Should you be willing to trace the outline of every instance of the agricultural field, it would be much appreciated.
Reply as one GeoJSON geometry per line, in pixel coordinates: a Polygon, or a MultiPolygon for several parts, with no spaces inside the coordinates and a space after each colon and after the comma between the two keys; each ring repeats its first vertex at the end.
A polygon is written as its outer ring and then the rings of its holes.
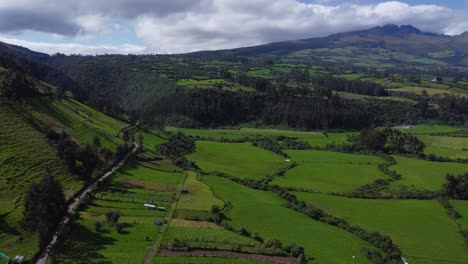
{"type": "Polygon", "coordinates": [[[338,153],[338,152],[308,150],[291,150],[287,152],[292,161],[298,162],[298,166],[289,171],[283,176],[276,177],[271,184],[294,189],[304,189],[316,192],[331,193],[335,192],[342,193],[350,192],[363,185],[371,183],[376,180],[388,177],[380,171],[376,164],[385,162],[381,158],[374,156],[338,153]]]}
{"type": "Polygon", "coordinates": [[[462,159],[468,159],[468,138],[464,137],[439,136],[421,135],[417,137],[424,142],[426,146],[425,154],[433,154],[437,156],[441,156],[450,158],[455,159],[459,158],[462,159]]]}
{"type": "Polygon", "coordinates": [[[137,157],[131,159],[131,160],[109,180],[110,184],[95,194],[92,201],[84,210],[79,213],[80,217],[71,227],[71,231],[63,245],[56,249],[52,255],[53,260],[58,263],[129,263],[142,262],[151,248],[161,228],[155,221],[162,223],[167,214],[175,196],[176,187],[182,183],[184,176],[184,172],[170,171],[173,166],[167,165],[156,170],[151,161],[139,161],[137,157]],[[105,215],[110,211],[118,211],[122,215],[117,222],[122,224],[123,228],[120,232],[106,221],[105,215]],[[165,210],[147,209],[143,204],[152,204],[165,210]],[[96,222],[101,222],[102,226],[98,231],[96,227],[96,222]]]}
{"type": "Polygon", "coordinates": [[[468,230],[468,201],[453,200],[449,202],[454,208],[461,216],[461,217],[458,221],[464,229],[468,230]]]}
{"type": "Polygon", "coordinates": [[[0,155],[0,251],[10,255],[22,254],[29,258],[34,255],[37,249],[38,236],[25,231],[20,224],[23,218],[23,197],[31,182],[36,181],[42,178],[46,166],[51,173],[63,186],[65,193],[68,198],[81,188],[82,183],[76,180],[67,170],[66,166],[58,157],[55,150],[46,140],[45,135],[37,131],[8,104],[0,101],[0,103],[0,155]]]}
{"type": "Polygon", "coordinates": [[[213,190],[216,195],[226,202],[230,202],[232,206],[224,213],[230,218],[229,223],[237,228],[244,227],[250,230],[257,232],[266,239],[271,238],[275,238],[280,240],[284,243],[295,243],[305,247],[307,255],[315,259],[309,263],[353,263],[352,256],[356,256],[355,263],[370,263],[361,253],[362,247],[372,247],[356,236],[343,230],[324,223],[318,222],[300,213],[294,211],[283,206],[285,202],[274,194],[270,192],[255,190],[246,187],[233,182],[227,179],[215,176],[204,176],[203,181],[207,183],[213,190]]]}
{"type": "Polygon", "coordinates": [[[279,170],[289,165],[284,158],[272,152],[259,148],[255,147],[250,143],[225,143],[206,141],[196,141],[196,152],[191,154],[187,155],[187,159],[196,163],[198,167],[207,172],[222,172],[239,178],[248,179],[261,179],[266,176],[274,174],[279,170]]]}
{"type": "Polygon", "coordinates": [[[397,163],[389,168],[394,170],[402,176],[402,179],[394,182],[391,186],[393,187],[397,187],[405,185],[408,186],[413,186],[419,189],[434,191],[441,190],[443,185],[445,182],[445,177],[447,173],[458,175],[468,172],[468,164],[449,162],[436,162],[416,159],[397,156],[395,156],[397,163]]]}
{"type": "Polygon", "coordinates": [[[403,87],[395,89],[389,89],[389,91],[394,91],[409,92],[411,93],[422,94],[424,90],[427,94],[431,96],[436,95],[444,95],[444,94],[460,96],[466,97],[468,94],[459,91],[455,89],[439,88],[433,88],[414,86],[405,86],[407,87],[403,87]]]}
{"type": "Polygon", "coordinates": [[[316,206],[331,214],[344,219],[353,225],[357,225],[369,231],[376,231],[390,236],[403,252],[403,256],[408,259],[409,263],[422,264],[430,262],[445,264],[468,262],[468,250],[454,222],[450,219],[445,210],[437,201],[431,200],[427,201],[419,200],[377,200],[355,199],[321,194],[305,193],[293,193],[300,199],[316,206]]]}
{"type": "Polygon", "coordinates": [[[114,152],[116,147],[123,142],[118,136],[120,130],[129,124],[119,121],[93,109],[71,98],[60,99],[38,98],[34,98],[28,101],[29,109],[32,115],[51,128],[58,132],[65,130],[69,133],[81,144],[90,144],[95,136],[99,137],[102,145],[114,152]]]}
{"type": "Polygon", "coordinates": [[[188,172],[186,180],[184,184],[184,187],[189,193],[181,195],[181,196],[178,202],[177,209],[184,210],[193,210],[210,211],[213,205],[217,205],[221,208],[224,207],[224,202],[215,197],[211,189],[204,183],[198,180],[196,172],[188,172]]]}
{"type": "Polygon", "coordinates": [[[309,143],[311,146],[322,147],[333,143],[340,144],[347,141],[348,136],[355,134],[355,132],[332,132],[324,133],[316,131],[302,131],[286,130],[267,128],[244,128],[244,127],[237,129],[189,129],[183,128],[167,127],[166,130],[172,132],[179,132],[196,137],[209,138],[216,140],[227,139],[233,139],[254,138],[257,136],[262,136],[275,137],[284,136],[294,138],[309,143]]]}
{"type": "Polygon", "coordinates": [[[266,264],[271,262],[256,261],[250,260],[246,260],[234,258],[216,257],[190,257],[172,256],[168,257],[164,256],[158,256],[154,258],[154,263],[163,264],[266,264]]]}
{"type": "Polygon", "coordinates": [[[182,79],[177,82],[177,85],[184,86],[192,88],[206,88],[204,89],[218,88],[232,90],[238,90],[250,92],[254,91],[254,89],[233,82],[227,81],[223,79],[208,79],[202,80],[186,79],[182,79]]]}

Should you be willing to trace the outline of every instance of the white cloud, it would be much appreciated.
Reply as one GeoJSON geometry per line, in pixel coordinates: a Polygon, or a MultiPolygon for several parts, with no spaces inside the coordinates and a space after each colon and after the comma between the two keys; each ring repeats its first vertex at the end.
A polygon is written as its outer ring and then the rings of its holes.
{"type": "MultiPolygon", "coordinates": [[[[450,34],[458,34],[468,29],[467,15],[454,10],[436,5],[411,5],[397,1],[389,1],[376,4],[359,4],[356,0],[338,4],[333,0],[317,0],[308,5],[297,0],[203,0],[198,1],[188,0],[98,0],[63,1],[39,0],[0,0],[0,32],[12,34],[28,31],[43,32],[58,35],[71,42],[79,42],[104,36],[109,40],[115,34],[129,31],[128,26],[118,24],[114,21],[125,20],[135,28],[129,29],[138,36],[146,49],[139,45],[99,46],[88,46],[77,44],[70,44],[86,54],[114,51],[122,53],[132,50],[139,52],[175,53],[201,50],[230,48],[254,45],[277,41],[324,36],[329,34],[368,28],[391,23],[398,24],[410,24],[426,31],[450,34]]],[[[65,44],[27,43],[31,49],[33,44],[43,50],[58,48],[72,52],[74,48],[68,48],[65,44]]]]}
{"type": "Polygon", "coordinates": [[[137,34],[151,50],[158,52],[167,52],[172,53],[211,49],[222,49],[253,45],[275,41],[306,38],[328,35],[334,33],[367,28],[390,23],[401,24],[411,24],[426,30],[438,32],[444,32],[453,14],[453,10],[435,5],[423,5],[411,6],[402,2],[392,1],[372,5],[342,4],[335,6],[316,4],[306,4],[291,0],[253,0],[212,0],[210,12],[188,12],[172,14],[161,17],[149,15],[145,15],[138,18],[135,28],[137,34]]]}
{"type": "Polygon", "coordinates": [[[130,44],[114,45],[84,45],[76,43],[58,43],[36,42],[27,41],[13,38],[5,37],[0,37],[0,41],[29,48],[35,51],[46,53],[51,55],[55,53],[72,54],[90,55],[105,54],[142,54],[146,52],[146,47],[137,45],[130,44]]]}

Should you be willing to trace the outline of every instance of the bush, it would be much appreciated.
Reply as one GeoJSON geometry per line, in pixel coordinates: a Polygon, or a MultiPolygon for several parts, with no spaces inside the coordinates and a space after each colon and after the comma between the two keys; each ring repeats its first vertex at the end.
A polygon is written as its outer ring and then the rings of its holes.
{"type": "Polygon", "coordinates": [[[115,225],[118,221],[121,215],[122,214],[118,211],[111,211],[113,210],[106,212],[106,221],[111,225],[115,225]]]}

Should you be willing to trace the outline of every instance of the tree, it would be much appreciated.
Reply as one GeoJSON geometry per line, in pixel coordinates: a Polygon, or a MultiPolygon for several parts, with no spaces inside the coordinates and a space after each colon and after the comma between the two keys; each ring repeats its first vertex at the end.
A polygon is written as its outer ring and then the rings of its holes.
{"type": "Polygon", "coordinates": [[[115,225],[118,221],[121,215],[120,211],[113,211],[111,210],[107,212],[105,216],[106,216],[106,221],[111,225],[115,225]]]}
{"type": "Polygon", "coordinates": [[[140,147],[144,146],[143,145],[143,142],[144,138],[142,134],[140,133],[138,137],[138,139],[140,147]]]}
{"type": "Polygon", "coordinates": [[[66,208],[65,202],[65,198],[62,186],[53,178],[48,169],[45,169],[44,175],[39,183],[32,183],[26,195],[24,215],[25,222],[28,229],[33,231],[37,230],[39,234],[39,241],[41,247],[48,241],[60,219],[64,213],[66,208]]]}

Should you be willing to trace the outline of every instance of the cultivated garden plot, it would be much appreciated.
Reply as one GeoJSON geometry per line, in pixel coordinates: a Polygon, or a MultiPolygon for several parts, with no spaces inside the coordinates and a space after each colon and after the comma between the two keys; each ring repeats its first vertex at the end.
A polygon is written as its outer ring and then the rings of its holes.
{"type": "Polygon", "coordinates": [[[173,201],[177,185],[181,183],[183,178],[183,172],[170,171],[162,171],[149,168],[147,164],[152,161],[140,161],[135,157],[109,180],[110,185],[95,194],[90,204],[83,211],[79,213],[80,217],[71,227],[69,237],[62,246],[56,249],[52,256],[58,263],[81,263],[85,259],[87,263],[102,263],[102,261],[114,263],[130,263],[143,261],[151,248],[162,226],[167,220],[167,212],[173,201]],[[121,215],[116,222],[109,218],[110,211],[121,215]]]}
{"type": "Polygon", "coordinates": [[[341,197],[322,194],[304,193],[295,193],[299,199],[312,204],[331,214],[344,219],[350,223],[361,227],[372,232],[378,231],[383,234],[390,236],[403,252],[403,256],[409,259],[410,263],[422,264],[429,260],[435,263],[463,263],[468,261],[468,249],[464,244],[463,238],[459,233],[456,225],[439,202],[432,200],[380,200],[358,199],[341,197]]]}

